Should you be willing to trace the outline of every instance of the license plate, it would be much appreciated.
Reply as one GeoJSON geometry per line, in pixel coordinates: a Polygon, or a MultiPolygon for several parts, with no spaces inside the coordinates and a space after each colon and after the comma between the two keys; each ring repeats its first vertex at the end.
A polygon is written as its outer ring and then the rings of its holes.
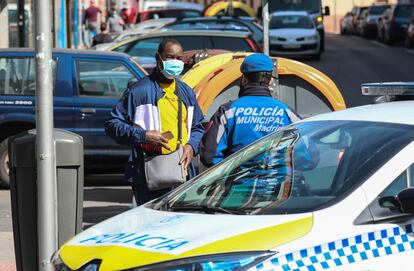
{"type": "Polygon", "coordinates": [[[300,48],[300,44],[286,44],[281,46],[284,48],[289,49],[300,48]]]}

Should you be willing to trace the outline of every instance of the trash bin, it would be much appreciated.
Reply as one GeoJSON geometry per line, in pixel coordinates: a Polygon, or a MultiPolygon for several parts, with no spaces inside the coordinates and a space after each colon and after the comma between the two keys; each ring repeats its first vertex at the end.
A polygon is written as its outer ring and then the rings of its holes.
{"type": "MultiPolygon", "coordinates": [[[[10,138],[8,143],[9,147],[10,185],[13,228],[16,262],[17,270],[38,270],[38,265],[37,207],[37,194],[36,157],[35,153],[36,147],[36,130],[30,130],[10,138]]],[[[58,246],[62,245],[67,240],[81,231],[83,214],[83,138],[76,134],[60,129],[53,129],[56,152],[57,200],[58,246]]]]}

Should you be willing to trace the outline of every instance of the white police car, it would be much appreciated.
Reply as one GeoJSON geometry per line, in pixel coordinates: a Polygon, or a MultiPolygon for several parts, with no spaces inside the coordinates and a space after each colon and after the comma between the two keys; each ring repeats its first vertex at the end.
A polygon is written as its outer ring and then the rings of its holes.
{"type": "MultiPolygon", "coordinates": [[[[404,271],[414,269],[414,100],[365,106],[316,116],[291,125],[252,144],[166,196],[112,218],[85,231],[63,245],[53,258],[54,270],[128,270],[132,271],[151,270],[357,270],[365,271],[394,270],[404,271]]],[[[362,86],[366,95],[391,86],[385,84],[362,86]]],[[[401,92],[414,91],[414,83],[402,85],[401,92]]]]}

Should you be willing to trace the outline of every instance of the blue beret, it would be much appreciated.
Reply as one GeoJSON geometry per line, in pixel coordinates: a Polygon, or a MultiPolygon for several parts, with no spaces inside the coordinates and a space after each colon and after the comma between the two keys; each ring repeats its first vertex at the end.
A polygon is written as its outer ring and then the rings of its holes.
{"type": "Polygon", "coordinates": [[[272,59],[268,56],[264,54],[260,53],[256,53],[250,55],[246,57],[241,65],[240,69],[242,73],[259,72],[268,71],[272,71],[273,69],[273,64],[272,59]]]}

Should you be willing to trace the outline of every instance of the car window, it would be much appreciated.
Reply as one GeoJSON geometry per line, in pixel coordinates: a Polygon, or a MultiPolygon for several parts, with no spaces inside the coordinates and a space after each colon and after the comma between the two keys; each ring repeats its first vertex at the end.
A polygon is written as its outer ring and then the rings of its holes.
{"type": "Polygon", "coordinates": [[[297,123],[267,136],[232,155],[211,169],[206,171],[187,185],[179,188],[165,198],[160,200],[168,210],[199,207],[200,208],[222,208],[250,214],[287,214],[311,212],[332,204],[342,199],[352,191],[358,187],[380,167],[414,139],[414,132],[411,126],[394,124],[356,121],[317,121],[297,123]],[[366,139],[370,134],[370,140],[366,139]]]}
{"type": "MultiPolygon", "coordinates": [[[[21,57],[17,58],[11,57],[2,57],[0,60],[0,95],[27,95],[31,96],[35,95],[36,86],[35,59],[32,57],[21,57]]],[[[55,70],[56,62],[54,59],[52,63],[53,84],[54,86],[55,74],[55,70]]]]}
{"type": "Polygon", "coordinates": [[[388,8],[390,7],[388,6],[372,6],[369,10],[368,14],[369,13],[371,15],[380,15],[388,8]]]}
{"type": "Polygon", "coordinates": [[[183,47],[183,51],[202,49],[210,49],[214,48],[212,44],[209,36],[175,36],[171,37],[173,38],[180,42],[183,47]]]}
{"type": "Polygon", "coordinates": [[[408,5],[404,6],[397,6],[397,8],[395,10],[395,17],[404,18],[410,18],[413,13],[414,9],[414,5],[408,5]]]}
{"type": "Polygon", "coordinates": [[[228,102],[238,99],[238,95],[239,93],[240,87],[236,85],[235,85],[228,88],[217,96],[209,107],[205,115],[204,121],[208,122],[221,105],[222,105],[228,102]]]}
{"type": "Polygon", "coordinates": [[[386,188],[380,195],[379,197],[391,196],[395,196],[402,190],[409,187],[414,187],[414,164],[413,164],[403,172],[393,181],[391,185],[386,188]]]}
{"type": "Polygon", "coordinates": [[[254,50],[249,44],[246,38],[223,37],[217,37],[213,36],[212,38],[213,42],[213,48],[218,49],[222,49],[232,51],[234,52],[237,51],[254,52],[254,50]]]}
{"type": "Polygon", "coordinates": [[[79,95],[84,96],[116,97],[121,95],[124,90],[126,90],[128,83],[137,81],[138,80],[128,69],[123,63],[115,62],[89,61],[83,60],[78,60],[76,63],[77,67],[79,95]]]}
{"type": "Polygon", "coordinates": [[[139,40],[131,47],[125,52],[129,54],[129,55],[134,56],[150,57],[154,57],[156,52],[158,49],[159,44],[162,40],[162,38],[161,37],[157,37],[155,38],[151,38],[140,40],[139,40]]]}
{"type": "Polygon", "coordinates": [[[128,48],[131,46],[131,43],[127,43],[125,44],[115,48],[114,50],[113,48],[113,51],[118,52],[123,52],[127,53],[128,48]]]}
{"type": "Polygon", "coordinates": [[[312,85],[306,81],[296,76],[292,75],[280,75],[279,78],[279,87],[276,93],[277,97],[292,108],[303,118],[309,117],[315,115],[332,111],[329,101],[312,85]]]}
{"type": "Polygon", "coordinates": [[[180,13],[180,17],[186,17],[184,18],[193,17],[199,17],[201,15],[200,12],[189,10],[182,10],[180,13]]]}

